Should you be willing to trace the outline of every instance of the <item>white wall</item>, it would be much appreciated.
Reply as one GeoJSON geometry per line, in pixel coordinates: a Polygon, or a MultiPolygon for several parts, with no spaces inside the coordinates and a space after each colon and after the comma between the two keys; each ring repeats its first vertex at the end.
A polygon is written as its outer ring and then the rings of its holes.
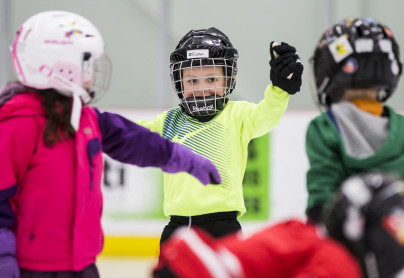
{"type": "MultiPolygon", "coordinates": [[[[102,107],[130,108],[135,107],[161,107],[161,89],[165,86],[169,96],[164,100],[167,106],[176,105],[177,101],[168,79],[169,71],[167,67],[169,55],[183,35],[191,29],[206,28],[214,26],[225,32],[239,51],[239,74],[237,80],[237,86],[232,98],[237,100],[242,99],[257,102],[262,98],[264,88],[269,81],[268,48],[271,41],[285,41],[297,47],[305,67],[302,91],[290,100],[290,109],[315,109],[310,93],[309,80],[309,65],[308,61],[321,34],[332,21],[338,21],[349,16],[363,17],[372,16],[387,24],[393,31],[400,45],[404,47],[404,36],[401,31],[404,21],[402,14],[404,2],[400,0],[267,0],[239,1],[230,0],[69,0],[0,0],[10,2],[10,37],[13,37],[20,24],[31,15],[40,11],[54,9],[64,9],[84,15],[96,24],[104,36],[107,46],[107,50],[113,61],[113,75],[110,92],[97,104],[102,107]],[[164,54],[165,59],[161,58],[159,25],[161,18],[161,5],[165,1],[167,6],[168,51],[164,54]],[[167,76],[161,81],[164,70],[167,76]]],[[[404,102],[404,84],[400,84],[398,90],[389,103],[397,109],[401,109],[404,102]]]]}

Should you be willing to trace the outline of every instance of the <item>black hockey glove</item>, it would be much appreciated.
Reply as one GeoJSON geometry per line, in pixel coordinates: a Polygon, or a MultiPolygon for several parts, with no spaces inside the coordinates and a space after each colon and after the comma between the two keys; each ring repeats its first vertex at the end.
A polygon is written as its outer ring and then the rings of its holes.
{"type": "Polygon", "coordinates": [[[270,51],[271,59],[269,63],[271,67],[270,72],[270,78],[273,85],[278,87],[282,89],[288,93],[292,95],[299,91],[301,86],[302,82],[303,65],[296,51],[295,47],[289,45],[283,42],[279,45],[271,41],[270,47],[270,51]]]}

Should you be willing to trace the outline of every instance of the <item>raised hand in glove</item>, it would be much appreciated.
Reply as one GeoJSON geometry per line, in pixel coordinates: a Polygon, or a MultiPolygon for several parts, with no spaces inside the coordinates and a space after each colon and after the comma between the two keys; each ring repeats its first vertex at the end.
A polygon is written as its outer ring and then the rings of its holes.
{"type": "Polygon", "coordinates": [[[292,95],[299,91],[301,86],[302,82],[303,65],[296,51],[295,47],[291,46],[286,43],[282,42],[280,45],[275,42],[271,42],[270,47],[270,53],[271,59],[269,63],[271,67],[270,72],[270,78],[273,85],[278,87],[282,89],[288,93],[292,95]]]}
{"type": "Polygon", "coordinates": [[[197,154],[192,152],[190,149],[179,144],[175,143],[173,149],[172,154],[169,160],[166,165],[162,167],[162,171],[169,173],[186,172],[192,175],[198,179],[201,183],[205,185],[210,184],[221,184],[221,179],[220,175],[218,171],[211,161],[197,154]]]}
{"type": "Polygon", "coordinates": [[[16,246],[15,237],[13,233],[10,229],[4,228],[0,228],[0,277],[5,278],[19,278],[20,274],[19,267],[15,257],[16,251],[16,246]]]}

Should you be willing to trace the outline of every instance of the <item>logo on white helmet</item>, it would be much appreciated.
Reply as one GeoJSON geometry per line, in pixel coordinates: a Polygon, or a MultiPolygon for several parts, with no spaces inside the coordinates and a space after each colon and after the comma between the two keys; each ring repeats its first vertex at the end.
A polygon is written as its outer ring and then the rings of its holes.
{"type": "Polygon", "coordinates": [[[197,50],[188,50],[187,53],[187,59],[202,58],[209,58],[209,49],[199,49],[197,50]]]}

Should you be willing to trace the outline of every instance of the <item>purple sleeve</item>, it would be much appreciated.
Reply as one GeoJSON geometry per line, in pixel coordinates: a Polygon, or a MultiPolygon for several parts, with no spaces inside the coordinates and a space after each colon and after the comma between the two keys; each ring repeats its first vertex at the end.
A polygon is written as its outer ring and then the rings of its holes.
{"type": "Polygon", "coordinates": [[[0,190],[0,227],[5,227],[9,228],[15,225],[16,221],[16,216],[14,211],[10,203],[9,199],[15,195],[17,191],[17,185],[16,185],[11,186],[11,187],[0,190]]]}
{"type": "Polygon", "coordinates": [[[172,153],[174,144],[167,139],[161,138],[161,136],[157,133],[152,132],[147,129],[117,114],[106,112],[101,112],[96,109],[95,110],[97,114],[102,136],[103,152],[112,158],[118,161],[143,167],[152,166],[157,167],[161,167],[166,165],[172,153]]]}

